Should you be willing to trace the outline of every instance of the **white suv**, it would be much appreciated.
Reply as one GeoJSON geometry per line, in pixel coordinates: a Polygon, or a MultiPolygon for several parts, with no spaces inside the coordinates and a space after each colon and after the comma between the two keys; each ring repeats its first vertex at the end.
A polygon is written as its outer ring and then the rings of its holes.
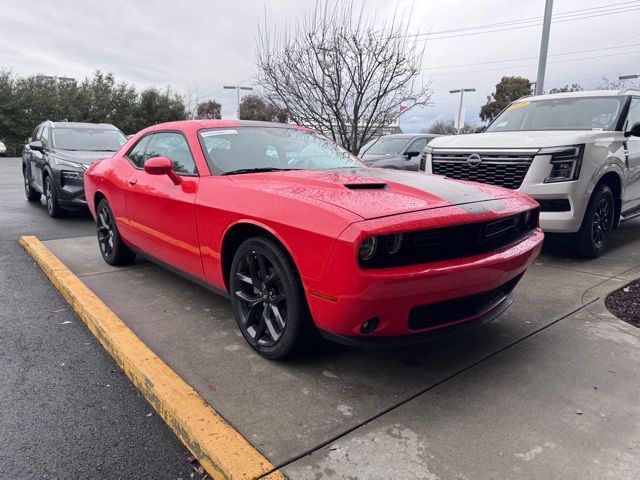
{"type": "Polygon", "coordinates": [[[483,133],[466,135],[439,137],[431,141],[421,155],[420,170],[453,178],[482,182],[514,189],[529,195],[538,201],[541,207],[540,224],[546,232],[575,233],[575,253],[587,257],[596,257],[603,252],[612,229],[617,227],[621,221],[640,215],[640,90],[575,92],[525,97],[513,102],[495,118],[483,133]]]}

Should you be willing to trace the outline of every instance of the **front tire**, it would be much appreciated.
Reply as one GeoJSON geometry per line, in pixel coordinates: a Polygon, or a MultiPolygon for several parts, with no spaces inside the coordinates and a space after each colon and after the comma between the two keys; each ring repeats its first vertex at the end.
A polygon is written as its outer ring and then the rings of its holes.
{"type": "Polygon", "coordinates": [[[131,264],[137,255],[129,249],[122,239],[117,228],[114,215],[105,198],[99,202],[96,212],[97,236],[101,254],[106,263],[116,266],[121,266],[131,264]]]}
{"type": "Polygon", "coordinates": [[[23,169],[23,173],[25,192],[26,197],[28,201],[33,202],[41,200],[41,194],[31,186],[28,174],[25,167],[23,169]]]}
{"type": "Polygon", "coordinates": [[[576,241],[575,253],[580,256],[586,258],[595,258],[601,255],[606,248],[613,227],[615,214],[615,200],[612,189],[606,184],[599,184],[593,193],[590,200],[580,229],[577,234],[576,241]]]}
{"type": "Polygon", "coordinates": [[[60,206],[58,202],[58,198],[56,189],[55,189],[50,175],[47,175],[44,179],[44,194],[46,207],[48,213],[51,218],[59,218],[63,216],[65,212],[60,206]]]}
{"type": "Polygon", "coordinates": [[[273,240],[263,237],[253,237],[241,244],[234,256],[231,267],[229,284],[232,304],[237,323],[247,342],[264,357],[271,359],[282,359],[296,353],[311,336],[311,321],[302,285],[296,268],[293,262],[281,246],[273,240]]]}

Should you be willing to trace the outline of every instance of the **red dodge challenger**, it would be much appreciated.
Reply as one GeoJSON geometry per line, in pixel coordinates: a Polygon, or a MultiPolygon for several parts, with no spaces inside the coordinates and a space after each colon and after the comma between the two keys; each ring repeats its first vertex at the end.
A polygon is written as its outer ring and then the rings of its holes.
{"type": "Polygon", "coordinates": [[[349,344],[407,344],[491,321],[512,303],[512,291],[541,248],[544,235],[538,226],[538,205],[534,200],[510,190],[419,173],[365,167],[358,159],[314,131],[296,126],[258,122],[214,120],[166,123],[148,128],[131,138],[115,156],[92,164],[84,176],[86,200],[96,221],[100,251],[107,264],[122,265],[132,262],[136,253],[171,268],[201,284],[230,297],[237,323],[248,343],[267,358],[283,358],[301,347],[317,330],[324,337],[349,344]]]}

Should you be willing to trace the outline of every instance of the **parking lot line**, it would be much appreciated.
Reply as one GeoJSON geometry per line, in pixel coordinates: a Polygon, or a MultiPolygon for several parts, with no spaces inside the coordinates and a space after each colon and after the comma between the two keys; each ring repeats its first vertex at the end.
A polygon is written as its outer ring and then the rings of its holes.
{"type": "Polygon", "coordinates": [[[134,384],[205,469],[213,478],[228,479],[240,479],[259,478],[268,474],[269,480],[285,479],[283,475],[237,431],[200,397],[196,391],[179,376],[128,328],[116,314],[112,311],[35,236],[22,236],[20,243],[41,268],[50,280],[134,384]]]}

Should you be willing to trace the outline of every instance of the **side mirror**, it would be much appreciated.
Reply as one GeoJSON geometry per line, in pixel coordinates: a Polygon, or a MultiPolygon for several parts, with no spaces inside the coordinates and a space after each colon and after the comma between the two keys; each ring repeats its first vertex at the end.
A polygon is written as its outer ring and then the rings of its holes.
{"type": "Polygon", "coordinates": [[[638,122],[633,125],[631,129],[625,132],[625,137],[633,136],[638,137],[640,137],[640,122],[638,122]]]}
{"type": "Polygon", "coordinates": [[[176,186],[182,183],[182,178],[175,173],[172,160],[166,157],[155,157],[147,160],[144,164],[144,171],[150,175],[167,175],[176,186]]]}
{"type": "Polygon", "coordinates": [[[404,154],[407,159],[410,159],[419,155],[420,155],[420,152],[416,151],[408,151],[404,154]]]}
{"type": "Polygon", "coordinates": [[[31,150],[41,152],[45,149],[44,148],[41,141],[36,140],[29,143],[29,146],[31,150]]]}

